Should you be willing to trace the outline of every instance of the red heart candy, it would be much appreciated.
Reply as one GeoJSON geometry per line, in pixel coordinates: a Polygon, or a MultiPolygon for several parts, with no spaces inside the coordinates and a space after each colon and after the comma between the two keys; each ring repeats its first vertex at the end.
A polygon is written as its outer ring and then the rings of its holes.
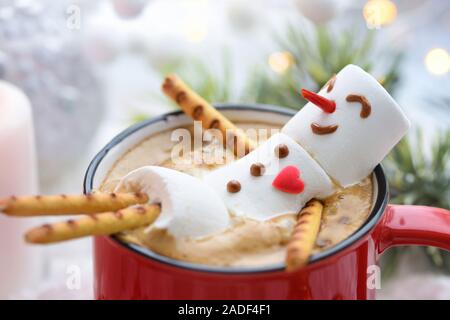
{"type": "Polygon", "coordinates": [[[297,194],[303,192],[304,188],[304,182],[300,178],[300,170],[294,166],[288,166],[283,169],[280,172],[275,178],[272,183],[272,186],[281,191],[292,194],[297,194]]]}

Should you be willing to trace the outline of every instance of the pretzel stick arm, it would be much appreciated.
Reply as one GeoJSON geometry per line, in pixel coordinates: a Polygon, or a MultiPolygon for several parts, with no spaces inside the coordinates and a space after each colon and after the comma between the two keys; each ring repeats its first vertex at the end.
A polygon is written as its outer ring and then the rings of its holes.
{"type": "Polygon", "coordinates": [[[115,211],[136,204],[143,204],[149,201],[146,194],[136,193],[93,193],[84,195],[60,195],[30,196],[12,197],[4,199],[0,199],[0,211],[12,216],[30,216],[53,215],[84,214],[90,214],[109,211],[115,211]]]}
{"type": "Polygon", "coordinates": [[[293,271],[307,264],[308,261],[314,247],[320,227],[323,209],[323,204],[319,201],[314,199],[309,201],[299,214],[298,220],[293,232],[292,238],[287,247],[286,264],[286,271],[293,271]]]}
{"type": "Polygon", "coordinates": [[[203,129],[218,129],[222,132],[224,139],[229,139],[224,142],[233,142],[234,152],[237,156],[241,149],[246,153],[239,155],[241,156],[245,155],[256,147],[255,142],[248,137],[243,131],[237,127],[204,99],[195,92],[176,75],[170,75],[166,77],[162,87],[163,92],[176,103],[177,103],[184,112],[193,119],[197,121],[201,121],[203,129]]]}
{"type": "Polygon", "coordinates": [[[71,220],[44,225],[33,229],[26,233],[25,238],[26,242],[38,244],[46,244],[58,242],[95,235],[108,235],[117,233],[126,230],[148,225],[154,222],[160,213],[160,206],[156,204],[134,206],[114,212],[106,212],[80,218],[75,220],[71,220]]]}

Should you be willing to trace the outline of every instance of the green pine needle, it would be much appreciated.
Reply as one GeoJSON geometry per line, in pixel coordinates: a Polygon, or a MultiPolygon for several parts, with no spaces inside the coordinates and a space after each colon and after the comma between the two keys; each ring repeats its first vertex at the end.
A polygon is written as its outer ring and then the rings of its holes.
{"type": "MultiPolygon", "coordinates": [[[[307,87],[311,90],[316,91],[323,87],[333,74],[337,73],[348,64],[357,64],[370,73],[378,60],[381,54],[373,54],[374,48],[375,32],[370,32],[360,35],[355,34],[355,29],[345,30],[338,33],[332,32],[324,26],[315,26],[312,35],[306,33],[301,25],[295,26],[291,24],[287,26],[284,35],[275,37],[281,50],[290,52],[294,58],[294,65],[284,74],[275,74],[265,64],[257,66],[250,76],[242,101],[275,104],[299,110],[306,102],[299,93],[300,87],[307,87]]],[[[388,67],[380,81],[388,91],[393,92],[398,79],[398,69],[402,55],[395,52],[385,52],[388,59],[388,67]]]]}

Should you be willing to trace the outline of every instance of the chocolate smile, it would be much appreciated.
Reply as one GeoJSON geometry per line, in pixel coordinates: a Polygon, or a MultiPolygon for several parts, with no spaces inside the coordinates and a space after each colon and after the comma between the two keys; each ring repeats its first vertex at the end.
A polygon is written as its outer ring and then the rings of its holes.
{"type": "Polygon", "coordinates": [[[333,133],[338,129],[338,125],[334,125],[322,126],[316,123],[312,123],[311,126],[313,133],[320,135],[324,135],[333,133]]]}

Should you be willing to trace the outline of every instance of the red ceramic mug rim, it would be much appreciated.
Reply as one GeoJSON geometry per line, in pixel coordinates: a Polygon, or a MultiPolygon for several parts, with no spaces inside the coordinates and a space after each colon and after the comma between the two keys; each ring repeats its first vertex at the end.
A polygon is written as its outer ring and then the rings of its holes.
{"type": "MultiPolygon", "coordinates": [[[[385,173],[380,163],[374,170],[374,174],[377,184],[377,193],[375,202],[373,206],[372,211],[365,223],[355,232],[350,236],[336,245],[322,252],[313,255],[310,260],[310,264],[323,260],[337,254],[352,245],[370,232],[376,225],[387,207],[389,191],[385,173]]],[[[161,263],[180,268],[203,272],[234,274],[263,273],[270,272],[282,271],[285,267],[283,263],[273,265],[258,267],[224,267],[210,266],[175,260],[165,256],[160,255],[146,248],[133,244],[123,242],[116,237],[111,235],[110,239],[126,249],[134,252],[151,260],[155,260],[161,263]]],[[[183,111],[174,111],[140,122],[126,129],[113,138],[107,145],[96,154],[90,163],[85,174],[83,188],[85,193],[93,192],[94,177],[98,167],[109,151],[120,143],[129,136],[142,129],[162,121],[166,122],[168,118],[181,115],[183,111]]],[[[214,104],[218,109],[236,111],[252,111],[272,113],[283,115],[291,116],[296,112],[283,107],[259,104],[242,104],[225,103],[221,104],[214,104]]]]}

